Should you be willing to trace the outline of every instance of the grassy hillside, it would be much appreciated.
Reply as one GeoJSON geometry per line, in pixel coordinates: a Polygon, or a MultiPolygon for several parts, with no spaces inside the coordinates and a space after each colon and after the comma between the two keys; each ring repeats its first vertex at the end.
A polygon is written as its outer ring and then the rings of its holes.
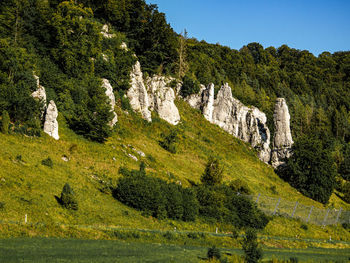
{"type": "MultiPolygon", "coordinates": [[[[238,178],[247,183],[252,192],[278,197],[322,208],[322,205],[300,194],[277,176],[271,167],[259,161],[253,149],[248,145],[234,138],[216,126],[206,121],[200,113],[192,109],[184,101],[176,101],[183,121],[177,127],[180,138],[177,154],[171,154],[158,145],[162,133],[167,133],[172,127],[154,115],[152,123],[147,123],[137,114],[125,112],[118,108],[119,121],[114,133],[105,144],[91,142],[77,135],[68,129],[63,119],[59,118],[60,141],[56,141],[45,135],[38,138],[27,137],[16,134],[8,135],[0,134],[0,202],[4,203],[0,211],[0,220],[4,222],[24,220],[24,215],[28,214],[28,222],[34,223],[41,222],[51,226],[44,229],[6,224],[0,226],[0,236],[32,235],[89,237],[96,238],[106,238],[105,234],[92,230],[79,231],[73,235],[68,226],[58,227],[54,224],[77,225],[105,225],[132,228],[164,230],[173,229],[195,231],[215,231],[216,225],[198,221],[190,223],[168,220],[160,220],[150,217],[145,217],[139,212],[129,208],[114,199],[104,187],[106,182],[114,183],[119,176],[118,171],[121,166],[137,169],[141,159],[146,163],[148,173],[170,181],[180,182],[185,186],[190,186],[188,179],[198,183],[208,157],[212,155],[220,159],[224,167],[224,181],[230,181],[238,178]],[[78,196],[79,211],[69,211],[62,208],[55,199],[55,195],[59,197],[63,186],[67,181],[78,196]],[[41,161],[49,157],[53,160],[53,168],[43,165],[41,161]],[[132,160],[127,154],[135,155],[139,161],[132,160]],[[143,158],[137,153],[138,149],[147,155],[143,158]],[[66,157],[70,161],[64,161],[61,157],[66,157]]],[[[331,234],[333,239],[350,241],[350,233],[339,226],[322,228],[310,225],[308,231],[300,230],[301,222],[282,218],[274,218],[263,232],[268,235],[293,236],[299,231],[304,238],[328,238],[331,234]]],[[[333,206],[349,209],[347,205],[334,195],[330,202],[333,206]]],[[[220,231],[231,229],[227,226],[220,226],[220,231]]]]}

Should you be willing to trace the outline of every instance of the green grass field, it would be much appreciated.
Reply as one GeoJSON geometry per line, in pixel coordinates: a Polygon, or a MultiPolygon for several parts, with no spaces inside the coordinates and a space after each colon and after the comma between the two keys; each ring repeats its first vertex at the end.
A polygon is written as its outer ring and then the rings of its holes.
{"type": "MultiPolygon", "coordinates": [[[[94,240],[51,239],[37,238],[27,239],[29,238],[21,239],[0,239],[0,258],[1,262],[197,262],[206,259],[207,248],[205,247],[139,243],[118,241],[94,240]]],[[[264,249],[264,262],[272,259],[285,260],[289,260],[291,257],[298,258],[299,262],[347,262],[350,255],[350,249],[339,250],[331,249],[322,249],[310,248],[308,249],[264,249]]],[[[228,258],[230,262],[235,262],[242,253],[239,249],[223,249],[222,254],[228,258]],[[231,255],[239,255],[234,257],[231,255]]]]}
{"type": "MultiPolygon", "coordinates": [[[[0,134],[0,222],[23,222],[26,213],[29,223],[44,223],[46,227],[31,228],[13,224],[0,224],[0,237],[4,238],[26,236],[64,237],[103,239],[111,238],[102,231],[91,229],[83,231],[60,226],[65,225],[116,226],[126,228],[152,229],[165,231],[175,229],[186,231],[207,231],[214,232],[217,226],[221,232],[233,230],[230,226],[205,222],[198,220],[194,222],[185,222],[169,220],[160,220],[150,217],[143,217],[141,213],[122,204],[113,198],[109,192],[104,191],[104,182],[111,181],[113,185],[119,177],[118,170],[121,166],[137,169],[142,159],[147,165],[147,173],[171,181],[180,182],[185,186],[190,186],[188,179],[198,183],[209,156],[213,155],[219,158],[224,167],[224,182],[239,179],[247,183],[252,192],[297,201],[301,204],[324,208],[324,206],[302,195],[277,176],[271,167],[260,161],[251,147],[206,121],[198,111],[191,109],[184,101],[176,101],[183,121],[178,126],[180,140],[177,154],[171,154],[159,146],[162,132],[168,132],[171,126],[155,116],[152,123],[148,123],[141,119],[138,114],[126,114],[117,107],[119,121],[113,136],[104,144],[93,143],[75,134],[67,128],[64,121],[59,117],[59,125],[60,140],[56,141],[45,135],[36,139],[16,134],[8,135],[0,134]],[[54,197],[60,195],[63,186],[67,181],[76,193],[79,206],[79,211],[69,211],[59,205],[54,197]],[[49,157],[53,160],[53,168],[42,165],[41,161],[49,157]],[[140,157],[135,150],[142,150],[147,157],[140,157]],[[134,154],[139,160],[135,161],[126,155],[134,154]],[[64,161],[61,157],[66,157],[70,161],[64,161]]],[[[300,221],[276,217],[268,225],[262,234],[278,236],[328,239],[330,235],[335,240],[350,241],[350,233],[340,226],[328,226],[324,228],[309,224],[307,231],[303,230],[300,221]]],[[[329,206],[349,208],[337,195],[332,195],[329,206]]],[[[298,245],[293,241],[282,243],[282,247],[305,247],[305,245],[298,245]]],[[[273,248],[281,245],[272,243],[273,248]]],[[[231,242],[226,246],[232,246],[231,242]]]]}

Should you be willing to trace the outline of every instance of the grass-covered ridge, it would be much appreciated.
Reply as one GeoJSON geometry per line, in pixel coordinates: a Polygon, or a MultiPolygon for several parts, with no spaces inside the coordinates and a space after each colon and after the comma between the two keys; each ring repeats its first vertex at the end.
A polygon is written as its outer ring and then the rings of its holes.
{"type": "MultiPolygon", "coordinates": [[[[113,135],[103,144],[91,142],[77,135],[68,129],[63,119],[59,118],[60,141],[56,141],[46,135],[42,137],[28,137],[15,134],[7,135],[0,134],[0,202],[4,204],[0,211],[0,220],[5,222],[14,221],[24,221],[24,215],[28,214],[28,223],[42,222],[50,226],[43,230],[21,227],[0,225],[0,236],[9,236],[27,234],[34,235],[38,233],[49,236],[66,236],[78,231],[54,226],[55,224],[76,225],[105,225],[132,228],[164,230],[171,230],[175,227],[179,230],[215,232],[215,228],[219,226],[219,231],[230,230],[228,226],[211,224],[199,221],[185,223],[180,221],[162,220],[143,216],[138,212],[118,202],[105,187],[107,181],[113,183],[121,176],[117,173],[120,167],[126,167],[130,169],[138,169],[141,160],[145,161],[147,173],[174,182],[181,182],[184,187],[191,185],[188,180],[199,182],[209,156],[213,155],[219,158],[224,167],[224,181],[228,182],[238,178],[246,182],[252,192],[279,197],[318,207],[323,205],[303,196],[276,175],[271,167],[259,161],[251,147],[206,121],[200,113],[192,109],[184,101],[177,101],[182,120],[177,129],[180,136],[176,154],[172,154],[162,148],[159,144],[163,134],[174,128],[154,115],[152,123],[148,123],[135,114],[118,110],[119,122],[113,135]],[[59,205],[54,196],[60,196],[63,186],[68,182],[76,194],[79,207],[77,211],[66,210],[59,205]],[[52,168],[41,163],[49,157],[53,163],[52,168]],[[140,161],[135,162],[128,154],[135,155],[140,161]],[[144,152],[147,157],[141,157],[136,150],[144,152]],[[64,161],[61,157],[66,157],[70,161],[64,161]]],[[[328,238],[330,232],[333,239],[350,240],[349,232],[340,227],[328,227],[324,229],[310,225],[308,232],[299,230],[301,222],[275,218],[266,228],[265,233],[282,236],[295,236],[295,232],[299,231],[303,238],[328,238]]],[[[89,230],[80,237],[107,238],[100,231],[89,230]]],[[[333,195],[330,202],[336,207],[348,208],[340,199],[333,195]]]]}

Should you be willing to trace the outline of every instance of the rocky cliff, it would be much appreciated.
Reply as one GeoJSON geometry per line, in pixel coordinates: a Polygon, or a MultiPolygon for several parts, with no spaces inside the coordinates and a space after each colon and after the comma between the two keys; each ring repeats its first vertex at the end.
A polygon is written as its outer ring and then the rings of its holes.
{"type": "Polygon", "coordinates": [[[130,104],[133,110],[141,113],[142,117],[146,120],[150,122],[152,121],[151,117],[151,113],[149,110],[149,100],[146,88],[144,82],[143,78],[143,74],[141,70],[141,66],[139,62],[137,61],[135,65],[134,65],[130,74],[130,84],[131,86],[127,93],[127,96],[129,99],[130,104]]]}
{"type": "MultiPolygon", "coordinates": [[[[217,125],[234,136],[248,143],[253,147],[258,150],[258,156],[263,162],[272,164],[275,168],[283,164],[283,160],[291,155],[291,146],[293,143],[291,135],[289,122],[290,118],[287,106],[285,100],[281,98],[277,99],[274,114],[275,131],[272,152],[270,146],[270,131],[267,125],[267,118],[265,114],[256,107],[248,107],[244,105],[237,99],[233,97],[231,89],[227,83],[218,91],[216,99],[214,97],[214,84],[209,84],[208,87],[201,85],[200,90],[197,94],[193,94],[184,99],[194,108],[200,110],[208,121],[217,125]]],[[[148,77],[144,82],[140,64],[138,61],[134,66],[130,75],[131,81],[131,87],[127,93],[133,110],[141,112],[144,119],[151,121],[151,116],[150,111],[154,111],[158,113],[159,117],[176,126],[180,120],[179,112],[174,102],[176,95],[169,83],[174,79],[161,76],[148,77]]]]}
{"type": "Polygon", "coordinates": [[[273,141],[273,146],[271,158],[271,164],[276,168],[284,164],[285,164],[285,159],[290,157],[292,152],[291,149],[293,142],[290,127],[290,116],[289,112],[288,107],[284,98],[277,98],[274,111],[274,121],[275,131],[273,141]]]}
{"type": "Polygon", "coordinates": [[[173,125],[177,125],[181,119],[177,108],[174,102],[176,96],[174,90],[169,85],[173,79],[160,76],[155,76],[147,78],[146,85],[143,76],[140,63],[137,61],[130,74],[130,84],[131,86],[127,93],[131,106],[134,111],[140,112],[143,118],[148,121],[152,121],[151,116],[151,111],[157,112],[161,118],[173,125]]]}
{"type": "Polygon", "coordinates": [[[39,101],[43,104],[42,111],[42,120],[45,116],[45,119],[43,131],[52,137],[57,140],[59,139],[57,118],[58,114],[57,108],[53,100],[50,101],[48,106],[46,105],[47,101],[47,97],[46,92],[44,87],[40,85],[40,81],[38,76],[34,75],[35,80],[36,78],[37,86],[37,90],[32,93],[31,96],[35,99],[39,101]]]}
{"type": "Polygon", "coordinates": [[[113,90],[113,88],[110,83],[109,80],[105,79],[102,79],[102,87],[106,88],[105,89],[105,93],[106,95],[109,99],[110,106],[111,108],[111,112],[112,112],[114,117],[113,118],[110,122],[109,125],[112,127],[117,123],[118,119],[117,115],[114,110],[115,104],[115,98],[113,90]]]}
{"type": "Polygon", "coordinates": [[[57,108],[53,100],[51,100],[47,108],[46,113],[44,127],[44,132],[48,134],[50,136],[57,140],[59,139],[58,128],[58,121],[57,123],[58,112],[57,108]]]}
{"type": "Polygon", "coordinates": [[[159,115],[159,117],[165,120],[169,123],[173,125],[177,125],[180,120],[180,115],[178,110],[174,102],[176,96],[174,91],[169,85],[173,79],[155,75],[151,78],[147,78],[146,83],[149,99],[150,109],[156,111],[159,115]]]}
{"type": "Polygon", "coordinates": [[[237,99],[233,98],[231,89],[227,83],[219,90],[216,100],[214,97],[214,85],[210,84],[206,89],[202,84],[198,94],[194,94],[185,99],[193,107],[201,110],[205,118],[212,123],[217,125],[234,136],[246,142],[248,142],[259,151],[259,158],[265,162],[269,162],[270,158],[270,132],[266,124],[266,115],[255,107],[250,108],[245,106],[237,99]]]}

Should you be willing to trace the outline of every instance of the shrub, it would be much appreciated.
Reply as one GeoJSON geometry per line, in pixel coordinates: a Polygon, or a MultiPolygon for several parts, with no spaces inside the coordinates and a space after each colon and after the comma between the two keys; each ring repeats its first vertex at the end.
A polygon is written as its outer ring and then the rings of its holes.
{"type": "Polygon", "coordinates": [[[240,179],[236,179],[236,180],[230,182],[229,186],[233,191],[238,192],[244,194],[250,194],[251,192],[249,188],[248,184],[240,179]]]}
{"type": "Polygon", "coordinates": [[[344,229],[349,230],[350,230],[350,223],[343,223],[342,226],[344,229]]]}
{"type": "Polygon", "coordinates": [[[167,232],[163,234],[163,238],[164,237],[169,240],[173,240],[176,239],[176,234],[172,232],[168,231],[167,232]]]}
{"type": "Polygon", "coordinates": [[[205,185],[212,186],[217,185],[221,183],[223,178],[223,169],[220,164],[218,159],[211,157],[210,157],[206,165],[205,170],[202,176],[201,177],[201,182],[205,185]]]}
{"type": "Polygon", "coordinates": [[[201,185],[196,188],[199,205],[199,214],[208,219],[231,224],[238,228],[250,228],[263,229],[267,224],[269,220],[267,216],[261,211],[260,211],[252,201],[240,195],[239,195],[228,186],[224,185],[213,186],[207,186],[201,185]]]}
{"type": "Polygon", "coordinates": [[[72,154],[77,151],[78,147],[78,145],[74,143],[75,144],[72,144],[69,148],[69,152],[72,154]]]}
{"type": "Polygon", "coordinates": [[[302,229],[306,231],[307,229],[308,231],[308,226],[306,224],[302,224],[301,227],[302,229]]]}
{"type": "Polygon", "coordinates": [[[177,151],[177,144],[179,139],[178,135],[178,131],[175,129],[171,129],[171,130],[168,134],[164,134],[164,133],[161,135],[162,139],[159,143],[161,147],[170,152],[171,153],[175,154],[177,151]]]}
{"type": "Polygon", "coordinates": [[[5,207],[5,203],[4,202],[0,202],[0,210],[4,209],[5,207]]]}
{"type": "Polygon", "coordinates": [[[49,157],[47,158],[43,160],[42,159],[42,163],[41,161],[42,165],[48,166],[48,167],[52,168],[53,166],[53,162],[51,158],[49,157]]]}
{"type": "Polygon", "coordinates": [[[207,252],[207,257],[210,259],[214,259],[214,258],[219,260],[221,257],[221,253],[220,249],[214,246],[210,248],[209,248],[207,252]]]}
{"type": "Polygon", "coordinates": [[[63,207],[67,208],[65,209],[78,210],[78,204],[74,193],[73,190],[68,183],[66,183],[63,188],[62,192],[61,193],[60,201],[63,207]]]}
{"type": "Polygon", "coordinates": [[[291,257],[289,260],[290,263],[298,263],[299,262],[297,257],[291,257]]]}
{"type": "Polygon", "coordinates": [[[344,195],[343,196],[344,201],[348,203],[350,203],[350,182],[347,182],[343,185],[342,190],[344,195]]]}
{"type": "Polygon", "coordinates": [[[262,252],[261,248],[258,247],[257,236],[256,230],[252,229],[248,229],[246,232],[242,242],[242,247],[244,254],[245,262],[250,263],[257,263],[262,257],[262,252]]]}
{"type": "Polygon", "coordinates": [[[143,161],[140,163],[139,170],[139,174],[142,175],[146,175],[146,171],[145,170],[146,166],[144,162],[143,161]]]}
{"type": "Polygon", "coordinates": [[[183,79],[183,82],[180,93],[184,98],[192,94],[198,93],[200,89],[199,84],[199,82],[192,76],[188,74],[186,74],[183,79]]]}
{"type": "Polygon", "coordinates": [[[171,218],[177,220],[194,221],[198,213],[198,203],[195,194],[192,190],[182,188],[181,186],[174,183],[168,184],[166,181],[146,175],[146,173],[141,173],[137,170],[130,171],[125,168],[121,168],[120,171],[124,176],[119,179],[117,186],[113,191],[113,196],[121,202],[129,206],[142,211],[144,216],[153,216],[159,219],[171,218]]]}
{"type": "Polygon", "coordinates": [[[194,190],[189,188],[182,188],[183,215],[182,220],[187,221],[194,221],[198,215],[199,213],[199,204],[197,199],[196,194],[194,190]]]}
{"type": "Polygon", "coordinates": [[[288,159],[286,168],[280,171],[280,175],[294,187],[300,191],[304,195],[324,204],[327,203],[332,193],[335,186],[335,179],[336,171],[333,158],[327,144],[316,138],[313,138],[306,135],[298,138],[293,146],[293,155],[288,159]]]}
{"type": "Polygon", "coordinates": [[[8,131],[10,122],[10,118],[8,113],[5,109],[2,114],[2,115],[1,132],[5,134],[8,134],[8,131]]]}

